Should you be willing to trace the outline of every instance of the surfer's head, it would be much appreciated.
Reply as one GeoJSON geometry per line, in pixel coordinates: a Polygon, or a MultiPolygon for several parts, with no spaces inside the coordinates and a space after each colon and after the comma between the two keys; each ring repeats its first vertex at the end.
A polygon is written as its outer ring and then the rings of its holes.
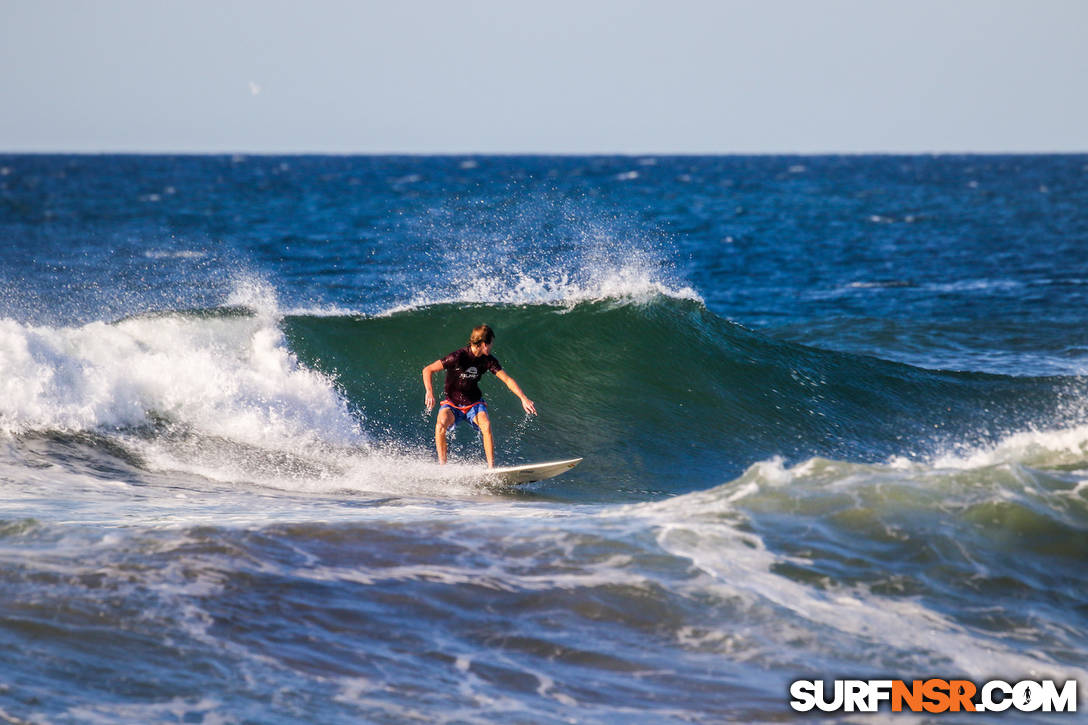
{"type": "Polygon", "coordinates": [[[470,346],[477,348],[483,345],[490,346],[494,338],[494,332],[488,325],[483,324],[473,328],[469,341],[470,346]]]}

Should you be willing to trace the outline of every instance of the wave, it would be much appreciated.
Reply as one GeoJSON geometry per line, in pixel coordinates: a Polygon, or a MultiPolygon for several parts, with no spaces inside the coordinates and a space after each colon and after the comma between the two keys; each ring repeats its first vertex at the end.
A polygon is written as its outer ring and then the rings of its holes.
{"type": "MultiPolygon", "coordinates": [[[[1088,547],[1088,459],[1081,458],[1078,471],[1036,470],[1014,461],[971,468],[943,468],[901,460],[883,464],[862,464],[815,458],[790,466],[778,458],[753,464],[739,478],[712,489],[613,510],[610,517],[644,520],[652,526],[662,550],[689,560],[702,577],[694,585],[734,604],[733,631],[760,630],[772,640],[768,647],[779,656],[800,646],[824,662],[856,667],[856,651],[886,652],[889,660],[877,656],[869,665],[924,675],[935,661],[950,663],[954,670],[982,679],[1013,672],[1068,676],[1071,667],[1064,654],[1077,645],[1078,629],[1063,613],[1077,611],[1083,598],[1080,572],[1088,547]],[[1041,621],[1034,612],[1054,608],[1054,620],[1041,621]],[[766,617],[774,616],[775,627],[765,627],[766,617]],[[1002,607],[997,602],[1017,601],[1018,606],[1002,607]]],[[[1062,451],[1067,433],[1040,434],[1039,443],[1062,451]]],[[[725,633],[697,632],[711,646],[725,633]]]]}
{"type": "MultiPolygon", "coordinates": [[[[414,484],[442,479],[430,469],[434,419],[423,410],[421,367],[464,344],[470,328],[485,321],[497,331],[495,354],[537,404],[540,416],[526,419],[515,399],[489,375],[483,385],[496,426],[501,462],[510,463],[580,455],[589,463],[577,478],[587,495],[603,479],[611,494],[636,499],[703,489],[719,484],[723,473],[738,475],[753,461],[780,457],[791,464],[815,457],[875,464],[897,457],[920,462],[969,455],[1031,430],[1073,430],[1084,420],[1081,378],[1026,378],[937,371],[773,340],[715,315],[699,300],[676,291],[626,285],[617,296],[598,286],[591,297],[575,303],[568,285],[560,303],[439,303],[376,314],[280,314],[274,291],[257,283],[238,288],[225,307],[187,312],[166,312],[74,327],[46,327],[0,319],[0,370],[4,370],[0,430],[11,435],[94,432],[122,438],[151,466],[185,469],[216,480],[319,480],[355,486],[381,478],[400,465],[414,484]]],[[[471,433],[459,430],[451,442],[455,462],[477,462],[480,446],[471,433]]]]}
{"type": "Polygon", "coordinates": [[[228,308],[204,313],[145,315],[111,324],[97,322],[77,327],[30,326],[8,319],[0,320],[0,367],[3,371],[3,393],[0,402],[0,431],[13,434],[41,431],[75,432],[171,425],[243,443],[291,445],[316,441],[344,444],[360,440],[360,428],[327,376],[300,363],[286,345],[276,321],[238,309],[228,308]]]}
{"type": "Polygon", "coordinates": [[[287,316],[283,323],[291,347],[305,363],[336,379],[354,408],[366,417],[368,434],[426,448],[432,431],[422,414],[421,367],[463,344],[471,327],[486,321],[497,331],[495,354],[538,405],[540,419],[525,421],[518,405],[500,385],[485,377],[484,389],[505,444],[518,459],[588,455],[602,475],[642,490],[672,491],[712,484],[724,469],[739,472],[752,461],[777,456],[796,461],[814,456],[874,462],[898,455],[920,460],[999,441],[1009,433],[1036,427],[1063,427],[1082,418],[1081,380],[1074,378],[1026,378],[926,370],[863,356],[843,354],[773,340],[716,316],[698,301],[659,294],[637,303],[613,298],[562,306],[444,303],[372,317],[287,316]]]}

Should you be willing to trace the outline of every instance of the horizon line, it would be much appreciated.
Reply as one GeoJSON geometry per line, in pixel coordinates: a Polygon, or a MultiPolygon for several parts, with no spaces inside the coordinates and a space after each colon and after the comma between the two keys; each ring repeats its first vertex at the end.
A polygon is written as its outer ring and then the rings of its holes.
{"type": "Polygon", "coordinates": [[[993,149],[971,150],[886,150],[766,151],[440,151],[384,150],[380,151],[304,150],[285,149],[281,150],[148,150],[114,149],[94,150],[42,149],[16,150],[0,149],[0,155],[7,156],[31,155],[82,156],[318,156],[425,157],[445,157],[449,158],[478,157],[629,157],[637,158],[658,157],[786,156],[803,157],[858,156],[1067,156],[1088,155],[1087,148],[1082,150],[997,150],[993,149]]]}

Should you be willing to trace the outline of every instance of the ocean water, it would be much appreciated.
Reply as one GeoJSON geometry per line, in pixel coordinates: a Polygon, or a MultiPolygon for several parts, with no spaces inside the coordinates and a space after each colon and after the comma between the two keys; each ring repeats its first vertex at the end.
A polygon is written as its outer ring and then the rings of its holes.
{"type": "MultiPolygon", "coordinates": [[[[614,157],[15,156],[0,158],[0,720],[15,723],[402,723],[700,723],[790,721],[790,681],[849,677],[1078,680],[1083,703],[1088,676],[1088,156],[614,157]],[[421,367],[461,345],[481,321],[496,328],[495,354],[538,406],[532,419],[494,377],[485,379],[501,465],[583,455],[582,465],[559,478],[507,490],[475,480],[483,452],[471,429],[454,432],[449,466],[437,466],[420,376],[421,367]]],[[[1074,721],[1077,715],[1018,714],[1015,720],[1074,721]]],[[[852,719],[918,721],[889,713],[852,719]]]]}

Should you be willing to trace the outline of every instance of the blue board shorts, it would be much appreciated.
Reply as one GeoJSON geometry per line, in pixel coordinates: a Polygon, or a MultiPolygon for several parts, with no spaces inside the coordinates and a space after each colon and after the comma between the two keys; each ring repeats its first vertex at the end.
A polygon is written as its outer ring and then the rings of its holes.
{"type": "Polygon", "coordinates": [[[447,400],[443,400],[440,405],[439,409],[446,408],[452,411],[455,417],[454,426],[462,422],[466,421],[475,429],[479,432],[479,428],[475,421],[476,416],[482,412],[487,413],[487,406],[485,400],[481,400],[469,406],[458,406],[451,403],[447,400]]]}

